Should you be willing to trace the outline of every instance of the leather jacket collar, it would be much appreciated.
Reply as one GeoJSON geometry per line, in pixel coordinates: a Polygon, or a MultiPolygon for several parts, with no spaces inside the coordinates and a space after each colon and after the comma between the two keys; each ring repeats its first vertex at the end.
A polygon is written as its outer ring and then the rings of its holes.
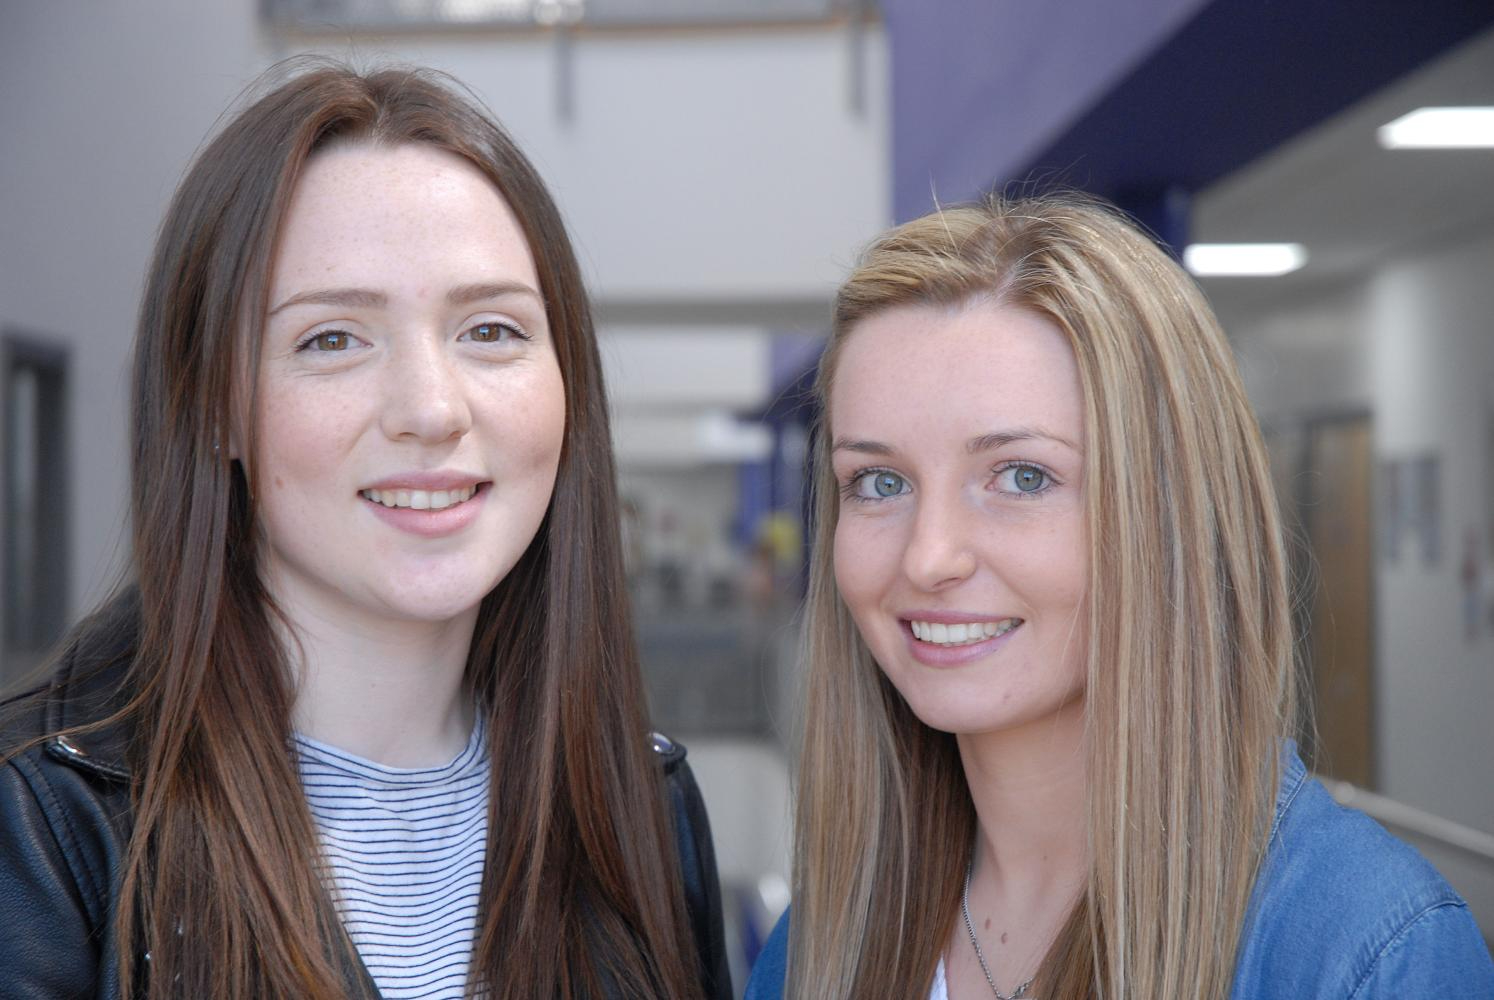
{"type": "Polygon", "coordinates": [[[63,734],[50,737],[45,744],[48,755],[75,768],[107,780],[128,782],[131,776],[128,758],[131,733],[129,723],[113,718],[127,702],[127,679],[138,639],[140,603],[138,593],[132,587],[93,616],[76,634],[80,637],[67,649],[46,693],[43,711],[44,732],[63,734]]]}

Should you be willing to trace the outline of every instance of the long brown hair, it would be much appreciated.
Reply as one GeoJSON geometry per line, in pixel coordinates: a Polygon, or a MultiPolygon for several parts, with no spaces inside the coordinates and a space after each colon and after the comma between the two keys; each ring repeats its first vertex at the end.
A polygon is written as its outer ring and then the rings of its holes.
{"type": "Polygon", "coordinates": [[[480,105],[431,72],[387,70],[366,75],[319,63],[298,72],[244,109],[205,147],[183,181],[163,222],[144,295],[132,378],[133,543],[143,625],[132,673],[134,828],[117,908],[126,992],[146,974],[150,999],[281,1000],[341,997],[349,947],[317,873],[317,839],[289,744],[294,679],[271,622],[277,613],[257,574],[254,488],[228,454],[228,429],[238,428],[246,455],[254,452],[249,414],[270,273],[291,194],[310,157],[333,143],[427,143],[467,159],[489,178],[516,215],[535,260],[565,388],[566,428],[554,494],[538,535],[505,580],[483,600],[467,664],[468,680],[485,710],[493,769],[488,839],[471,983],[483,997],[594,997],[608,988],[628,997],[695,997],[701,992],[658,766],[645,743],[647,725],[622,576],[613,464],[599,357],[578,265],[558,212],[534,168],[480,105]],[[151,962],[137,969],[133,955],[143,945],[151,962]]]}
{"type": "MultiPolygon", "coordinates": [[[[1052,196],[945,210],[895,228],[874,242],[838,294],[831,342],[820,365],[819,398],[828,405],[840,350],[866,317],[906,304],[956,305],[981,297],[1043,316],[1065,333],[1077,359],[1084,399],[1089,556],[1086,707],[1089,868],[1087,889],[1040,964],[1036,994],[1042,997],[1171,1000],[1224,997],[1230,988],[1239,933],[1273,813],[1280,739],[1290,726],[1292,645],[1287,574],[1266,455],[1227,342],[1197,288],[1173,261],[1114,211],[1079,196],[1052,196]]],[[[787,991],[794,999],[923,998],[952,929],[976,819],[953,736],[923,726],[879,671],[836,590],[832,555],[839,499],[825,443],[833,437],[826,404],[814,462],[816,531],[806,621],[807,694],[799,786],[787,991]]]]}

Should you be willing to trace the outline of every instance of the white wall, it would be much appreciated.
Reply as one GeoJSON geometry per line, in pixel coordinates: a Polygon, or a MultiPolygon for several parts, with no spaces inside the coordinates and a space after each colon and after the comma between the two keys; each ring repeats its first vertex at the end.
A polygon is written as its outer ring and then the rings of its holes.
{"type": "MultiPolygon", "coordinates": [[[[414,61],[450,71],[472,87],[496,111],[553,187],[589,267],[596,295],[622,300],[829,296],[854,251],[889,219],[885,41],[874,27],[865,40],[870,98],[864,114],[853,113],[850,102],[851,50],[845,28],[815,28],[799,30],[583,33],[573,40],[572,118],[560,114],[555,44],[545,35],[365,39],[343,51],[361,62],[414,61]]],[[[307,46],[326,52],[335,38],[281,45],[286,55],[307,46]]]]}
{"type": "Polygon", "coordinates": [[[603,300],[644,305],[635,317],[685,301],[709,314],[712,302],[730,300],[741,323],[742,304],[825,300],[859,244],[885,225],[889,214],[885,42],[876,26],[865,35],[868,100],[863,114],[850,108],[850,42],[844,30],[824,28],[578,35],[573,46],[572,117],[558,113],[556,48],[547,34],[482,34],[286,40],[261,36],[255,0],[136,0],[128,5],[53,0],[0,5],[0,323],[57,337],[73,346],[72,612],[88,607],[121,559],[126,491],[126,366],[142,277],[158,220],[188,160],[234,97],[272,60],[312,48],[362,63],[423,62],[456,73],[492,105],[547,177],[575,234],[596,295],[603,300]]]}
{"type": "MultiPolygon", "coordinates": [[[[1388,260],[1354,283],[1295,300],[1253,317],[1225,317],[1257,406],[1265,422],[1337,408],[1371,410],[1376,461],[1433,453],[1441,457],[1441,561],[1428,567],[1414,544],[1394,563],[1377,557],[1375,600],[1377,760],[1382,794],[1476,829],[1494,833],[1494,786],[1488,774],[1494,759],[1494,729],[1487,720],[1494,705],[1494,636],[1486,623],[1476,640],[1465,639],[1461,571],[1464,531],[1477,529],[1489,571],[1494,441],[1494,231],[1484,228],[1449,244],[1388,260]]],[[[1435,859],[1475,906],[1485,928],[1494,927],[1494,877],[1439,852],[1435,859]]]]}

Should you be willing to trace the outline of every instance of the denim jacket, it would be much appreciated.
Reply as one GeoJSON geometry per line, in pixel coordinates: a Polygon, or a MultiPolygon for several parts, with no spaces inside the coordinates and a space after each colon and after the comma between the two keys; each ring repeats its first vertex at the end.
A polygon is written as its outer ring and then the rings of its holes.
{"type": "Polygon", "coordinates": [[[1233,1000],[1281,997],[1368,1000],[1447,998],[1494,1000],[1494,964],[1465,903],[1422,856],[1362,813],[1338,806],[1321,784],[1309,777],[1294,748],[1287,748],[1273,831],[1243,928],[1232,993],[1233,1000]]]}
{"type": "MultiPolygon", "coordinates": [[[[1494,1000],[1494,963],[1465,902],[1415,850],[1398,840],[1362,813],[1338,806],[1320,783],[1310,778],[1294,747],[1288,744],[1267,853],[1243,925],[1230,1000],[1494,1000]]],[[[777,1000],[782,997],[786,960],[788,917],[786,913],[765,945],[747,987],[746,1000],[777,1000]]]]}

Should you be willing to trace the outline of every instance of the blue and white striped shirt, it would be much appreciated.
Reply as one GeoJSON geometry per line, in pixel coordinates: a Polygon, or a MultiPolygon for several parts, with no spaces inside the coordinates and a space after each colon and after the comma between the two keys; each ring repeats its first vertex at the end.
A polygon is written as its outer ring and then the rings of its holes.
{"type": "Polygon", "coordinates": [[[294,738],[305,793],[320,836],[326,871],[341,919],[382,995],[390,1000],[461,1000],[476,934],[477,907],[484,862],[490,762],[480,719],[465,750],[444,767],[401,770],[363,759],[297,734],[294,738]]]}

